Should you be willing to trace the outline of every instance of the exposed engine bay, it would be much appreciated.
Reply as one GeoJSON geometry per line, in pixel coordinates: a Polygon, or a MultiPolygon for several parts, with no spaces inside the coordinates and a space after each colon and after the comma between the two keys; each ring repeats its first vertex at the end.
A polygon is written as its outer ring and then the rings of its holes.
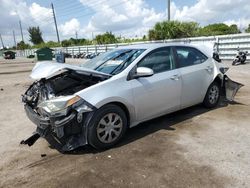
{"type": "Polygon", "coordinates": [[[107,76],[106,78],[102,76],[85,75],[72,70],[69,70],[61,74],[55,76],[49,79],[44,78],[39,81],[35,82],[31,85],[23,96],[23,102],[26,103],[35,110],[36,110],[37,105],[43,101],[48,100],[55,97],[72,95],[75,93],[88,87],[96,84],[107,79],[107,76]]]}
{"type": "Polygon", "coordinates": [[[27,115],[31,121],[37,125],[36,133],[26,140],[22,140],[21,144],[33,145],[40,136],[44,137],[51,145],[56,146],[58,150],[63,151],[68,151],[73,149],[82,145],[86,142],[86,136],[82,135],[87,131],[83,131],[84,127],[83,121],[87,121],[90,113],[82,113],[87,111],[91,111],[95,108],[82,99],[77,98],[77,102],[73,105],[69,107],[65,108],[65,112],[61,112],[55,115],[52,115],[39,106],[41,104],[45,102],[66,97],[71,96],[79,91],[89,87],[105,80],[109,78],[109,76],[91,74],[89,73],[83,73],[78,71],[72,70],[68,70],[60,74],[54,76],[48,79],[44,78],[40,80],[33,83],[28,89],[23,96],[22,99],[25,105],[25,110],[27,115]],[[81,109],[85,106],[85,110],[81,109]]]}

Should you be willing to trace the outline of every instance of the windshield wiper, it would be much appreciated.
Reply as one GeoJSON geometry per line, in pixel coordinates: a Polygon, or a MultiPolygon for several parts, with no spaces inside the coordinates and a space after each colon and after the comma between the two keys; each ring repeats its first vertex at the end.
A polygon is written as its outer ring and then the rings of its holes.
{"type": "Polygon", "coordinates": [[[119,65],[109,74],[113,74],[112,75],[118,70],[122,70],[122,69],[124,66],[128,61],[129,60],[133,57],[134,54],[138,52],[139,51],[136,51],[133,53],[128,57],[119,65]]]}
{"type": "MultiPolygon", "coordinates": [[[[133,50],[127,50],[123,52],[112,58],[108,59],[94,69],[97,70],[103,65],[107,62],[111,60],[114,60],[118,58],[119,57],[120,57],[129,52],[133,50]]],[[[111,74],[111,73],[110,72],[110,74],[111,74]]]]}

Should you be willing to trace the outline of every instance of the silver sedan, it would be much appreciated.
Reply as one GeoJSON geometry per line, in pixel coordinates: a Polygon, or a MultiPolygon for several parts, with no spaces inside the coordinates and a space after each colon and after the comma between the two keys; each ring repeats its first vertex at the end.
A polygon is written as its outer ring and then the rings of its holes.
{"type": "Polygon", "coordinates": [[[60,151],[69,151],[83,145],[88,144],[98,149],[106,149],[111,147],[120,141],[128,128],[135,126],[142,122],[182,109],[201,103],[208,108],[216,107],[219,101],[220,96],[224,94],[231,101],[241,85],[230,80],[225,74],[227,68],[220,63],[218,56],[213,56],[213,50],[206,46],[199,46],[176,44],[148,44],[121,47],[111,51],[104,53],[80,66],[76,66],[51,62],[41,62],[36,64],[31,74],[31,78],[36,80],[25,93],[22,98],[27,116],[37,126],[36,133],[26,140],[22,141],[23,144],[31,145],[40,137],[44,137],[60,151]]]}

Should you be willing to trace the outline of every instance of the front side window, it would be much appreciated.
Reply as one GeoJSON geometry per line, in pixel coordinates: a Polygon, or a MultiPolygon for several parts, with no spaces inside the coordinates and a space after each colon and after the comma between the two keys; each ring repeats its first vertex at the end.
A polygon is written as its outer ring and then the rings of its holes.
{"type": "Polygon", "coordinates": [[[155,72],[153,73],[158,73],[174,69],[175,68],[174,65],[173,56],[170,48],[163,48],[154,51],[148,55],[141,61],[138,63],[137,67],[146,67],[151,69],[155,72]]]}
{"type": "Polygon", "coordinates": [[[180,68],[181,67],[191,66],[193,65],[200,64],[204,62],[208,59],[203,53],[198,50],[194,48],[188,47],[175,47],[176,49],[177,56],[180,68]]]}

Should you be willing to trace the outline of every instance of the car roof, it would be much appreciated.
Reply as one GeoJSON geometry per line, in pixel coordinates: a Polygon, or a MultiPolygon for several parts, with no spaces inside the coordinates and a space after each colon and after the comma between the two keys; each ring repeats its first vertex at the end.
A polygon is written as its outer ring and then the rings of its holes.
{"type": "Polygon", "coordinates": [[[162,47],[176,46],[180,46],[193,47],[198,49],[204,53],[206,55],[210,57],[212,56],[213,52],[213,45],[212,43],[204,44],[193,44],[175,43],[143,43],[141,44],[134,44],[122,46],[119,46],[118,49],[140,49],[151,50],[156,49],[162,47]]]}

